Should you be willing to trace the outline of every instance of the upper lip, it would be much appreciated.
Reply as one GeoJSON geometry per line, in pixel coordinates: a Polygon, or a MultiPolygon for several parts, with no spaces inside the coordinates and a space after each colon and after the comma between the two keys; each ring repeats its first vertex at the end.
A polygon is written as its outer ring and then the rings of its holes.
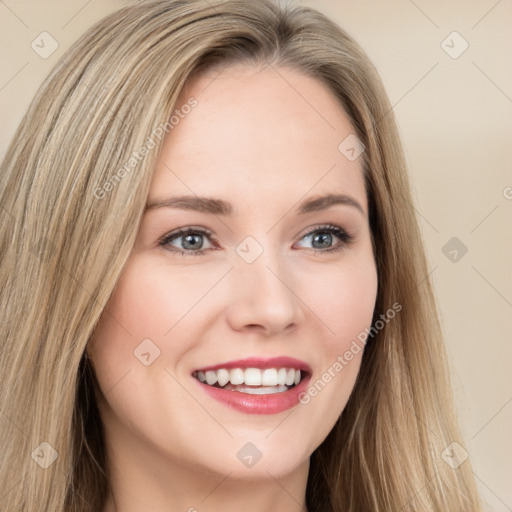
{"type": "Polygon", "coordinates": [[[222,363],[199,368],[195,371],[203,371],[238,368],[257,368],[261,369],[274,368],[289,368],[298,369],[311,374],[312,370],[308,364],[298,359],[286,356],[281,356],[272,358],[252,357],[243,359],[227,361],[222,363]]]}

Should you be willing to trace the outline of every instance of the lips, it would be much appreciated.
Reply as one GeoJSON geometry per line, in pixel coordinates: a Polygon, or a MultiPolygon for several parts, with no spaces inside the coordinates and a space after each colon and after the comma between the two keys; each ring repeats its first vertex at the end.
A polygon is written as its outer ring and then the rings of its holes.
{"type": "Polygon", "coordinates": [[[195,370],[192,375],[204,391],[212,397],[228,406],[246,413],[261,414],[273,414],[287,409],[297,405],[299,395],[306,387],[312,373],[311,366],[297,359],[284,356],[270,359],[256,358],[251,358],[240,360],[235,360],[195,370]]]}
{"type": "Polygon", "coordinates": [[[257,358],[255,357],[230,361],[200,368],[197,370],[208,371],[206,370],[230,369],[239,367],[243,368],[247,368],[251,367],[256,368],[263,369],[279,367],[285,367],[296,368],[307,373],[311,373],[311,367],[306,363],[300,360],[291,357],[281,356],[282,357],[268,358],[257,358]]]}

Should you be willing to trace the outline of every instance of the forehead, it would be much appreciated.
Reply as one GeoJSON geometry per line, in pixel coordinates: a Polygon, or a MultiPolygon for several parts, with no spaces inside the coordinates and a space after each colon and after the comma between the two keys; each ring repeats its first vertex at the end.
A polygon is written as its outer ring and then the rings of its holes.
{"type": "Polygon", "coordinates": [[[341,142],[355,130],[339,102],[328,88],[319,81],[293,69],[281,67],[237,65],[203,75],[192,82],[182,91],[177,107],[180,118],[166,137],[153,179],[149,196],[154,199],[166,195],[196,194],[225,198],[232,202],[246,204],[265,198],[270,201],[298,200],[310,191],[316,193],[349,192],[366,205],[361,159],[350,161],[337,149],[341,142]],[[198,103],[193,109],[179,109],[192,99],[198,103]]]}

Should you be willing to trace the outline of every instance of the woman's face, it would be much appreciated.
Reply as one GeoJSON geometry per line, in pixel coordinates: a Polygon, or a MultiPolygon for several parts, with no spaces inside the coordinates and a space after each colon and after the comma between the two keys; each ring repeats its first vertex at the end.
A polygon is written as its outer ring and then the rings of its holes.
{"type": "Polygon", "coordinates": [[[360,365],[362,350],[355,350],[354,339],[371,324],[377,289],[377,275],[372,249],[362,165],[352,138],[339,145],[355,131],[336,99],[322,83],[287,67],[252,67],[239,65],[195,79],[182,94],[181,104],[198,104],[181,110],[179,120],[166,137],[150,187],[148,204],[133,251],[88,348],[102,393],[99,403],[111,459],[122,465],[130,460],[155,473],[177,467],[243,478],[278,477],[308,468],[309,457],[331,430],[350,396],[360,365]]]}

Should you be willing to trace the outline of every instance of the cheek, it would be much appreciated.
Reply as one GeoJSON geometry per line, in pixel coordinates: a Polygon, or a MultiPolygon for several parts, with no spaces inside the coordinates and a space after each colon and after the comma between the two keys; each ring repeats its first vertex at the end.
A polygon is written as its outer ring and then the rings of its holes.
{"type": "MultiPolygon", "coordinates": [[[[111,388],[118,381],[120,377],[133,368],[138,346],[148,346],[147,340],[151,340],[155,347],[160,347],[164,332],[170,328],[172,319],[166,312],[168,308],[159,288],[155,287],[148,274],[140,271],[140,267],[136,261],[131,260],[126,266],[120,279],[102,314],[88,347],[88,351],[94,364],[99,384],[103,390],[111,388]],[[169,323],[163,324],[168,319],[169,323]]],[[[153,358],[157,349],[153,348],[153,358]]]]}
{"type": "Polygon", "coordinates": [[[360,257],[355,254],[340,263],[339,268],[320,269],[308,279],[308,288],[303,287],[303,294],[308,305],[321,321],[329,334],[326,338],[326,354],[332,357],[333,351],[338,353],[351,343],[360,333],[370,326],[376,301],[378,281],[376,268],[373,257],[366,256],[360,257]]]}
{"type": "Polygon", "coordinates": [[[166,265],[154,260],[149,261],[141,257],[132,256],[125,268],[119,281],[102,315],[89,344],[88,351],[94,363],[99,383],[104,390],[114,385],[120,377],[134,366],[138,369],[137,353],[144,347],[144,354],[149,350],[151,357],[159,351],[162,356],[156,366],[164,363],[171,366],[189,348],[183,339],[172,347],[172,357],[169,361],[169,340],[175,338],[171,333],[180,322],[189,320],[193,317],[194,309],[201,299],[222,275],[225,269],[204,269],[193,272],[170,272],[166,265]],[[151,340],[153,346],[146,340],[151,340]]]}
{"type": "Polygon", "coordinates": [[[318,339],[319,372],[314,375],[305,391],[299,399],[303,408],[302,413],[308,418],[314,417],[319,419],[314,429],[315,435],[310,449],[316,448],[329,433],[340,416],[348,401],[355,385],[364,350],[364,344],[358,336],[371,326],[377,293],[377,272],[373,257],[367,252],[347,255],[339,265],[319,268],[308,278],[308,286],[302,288],[304,299],[317,319],[315,323],[325,334],[318,339]]]}
{"type": "Polygon", "coordinates": [[[186,267],[170,266],[165,257],[159,258],[150,258],[142,256],[134,256],[123,272],[122,277],[109,304],[108,311],[117,320],[129,329],[133,337],[137,338],[154,337],[160,339],[169,338],[168,334],[176,324],[189,315],[205,295],[220,279],[228,267],[216,265],[203,265],[197,267],[192,271],[186,267]]]}

